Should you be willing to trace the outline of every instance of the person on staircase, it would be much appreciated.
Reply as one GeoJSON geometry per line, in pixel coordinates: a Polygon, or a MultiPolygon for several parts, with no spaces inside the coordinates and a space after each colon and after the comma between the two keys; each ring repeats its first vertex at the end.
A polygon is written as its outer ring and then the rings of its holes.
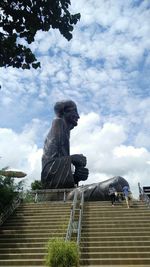
{"type": "Polygon", "coordinates": [[[116,199],[116,195],[115,195],[117,191],[116,190],[114,186],[112,185],[114,184],[110,184],[108,190],[108,195],[110,196],[110,200],[111,200],[112,207],[114,207],[114,204],[116,199]]]}
{"type": "Polygon", "coordinates": [[[127,206],[127,208],[130,208],[129,204],[130,196],[130,190],[129,186],[125,185],[127,186],[124,186],[122,190],[123,192],[123,194],[125,198],[127,206]]]}

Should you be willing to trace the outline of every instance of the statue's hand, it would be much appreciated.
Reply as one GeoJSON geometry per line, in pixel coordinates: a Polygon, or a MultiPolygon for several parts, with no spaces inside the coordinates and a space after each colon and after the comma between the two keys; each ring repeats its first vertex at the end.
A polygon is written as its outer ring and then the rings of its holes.
{"type": "Polygon", "coordinates": [[[75,183],[77,183],[82,180],[83,181],[87,180],[89,172],[89,170],[88,169],[83,167],[80,167],[75,169],[74,177],[75,183]]]}
{"type": "Polygon", "coordinates": [[[75,155],[71,155],[71,160],[72,164],[76,167],[85,167],[87,162],[86,159],[85,155],[84,157],[83,154],[73,154],[75,155]]]}

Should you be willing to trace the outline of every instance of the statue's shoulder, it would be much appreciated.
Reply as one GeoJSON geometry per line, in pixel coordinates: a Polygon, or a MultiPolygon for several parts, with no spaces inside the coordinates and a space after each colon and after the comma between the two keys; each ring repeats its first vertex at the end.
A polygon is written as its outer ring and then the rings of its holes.
{"type": "Polygon", "coordinates": [[[64,120],[61,118],[55,118],[52,123],[52,127],[57,128],[62,127],[64,124],[64,120]]]}

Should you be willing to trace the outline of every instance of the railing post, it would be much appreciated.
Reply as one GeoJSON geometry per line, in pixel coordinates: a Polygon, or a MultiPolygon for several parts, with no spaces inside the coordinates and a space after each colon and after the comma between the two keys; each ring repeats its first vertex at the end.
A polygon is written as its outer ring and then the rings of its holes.
{"type": "Polygon", "coordinates": [[[64,191],[64,196],[63,201],[66,202],[66,191],[64,191]]]}
{"type": "Polygon", "coordinates": [[[36,191],[34,202],[37,203],[38,201],[38,193],[36,191]]]}

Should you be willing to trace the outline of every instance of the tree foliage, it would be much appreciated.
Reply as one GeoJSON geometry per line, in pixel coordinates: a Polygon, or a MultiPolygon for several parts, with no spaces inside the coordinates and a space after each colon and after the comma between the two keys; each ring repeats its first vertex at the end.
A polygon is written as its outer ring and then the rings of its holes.
{"type": "Polygon", "coordinates": [[[16,185],[14,182],[14,179],[10,177],[5,177],[0,175],[0,212],[2,212],[4,207],[8,205],[12,202],[13,198],[17,196],[18,192],[19,191],[21,186],[22,186],[22,182],[20,182],[16,185]]]}
{"type": "Polygon", "coordinates": [[[42,186],[42,185],[41,181],[37,180],[35,180],[35,181],[31,183],[31,189],[34,190],[38,190],[43,189],[42,186]]]}
{"type": "Polygon", "coordinates": [[[5,67],[12,66],[17,68],[30,69],[31,65],[34,68],[40,67],[40,63],[37,60],[35,56],[32,52],[28,45],[34,42],[35,34],[40,30],[44,31],[48,31],[52,28],[55,29],[59,29],[60,33],[69,41],[72,37],[73,25],[75,25],[80,18],[80,14],[76,14],[72,15],[69,11],[69,7],[71,3],[70,0],[4,0],[0,2],[0,67],[5,66],[5,67]],[[27,46],[18,42],[22,39],[26,41],[27,46]]]}

